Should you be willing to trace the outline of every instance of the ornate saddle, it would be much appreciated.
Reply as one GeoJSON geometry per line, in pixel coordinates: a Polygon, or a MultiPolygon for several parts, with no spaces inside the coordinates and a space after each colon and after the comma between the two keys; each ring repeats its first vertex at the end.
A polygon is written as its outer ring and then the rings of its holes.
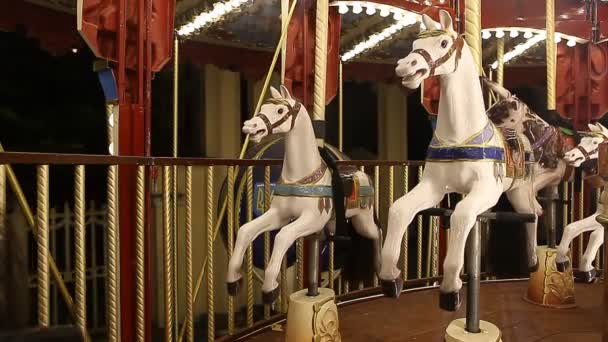
{"type": "Polygon", "coordinates": [[[530,154],[525,149],[523,142],[514,129],[500,128],[505,142],[505,172],[507,177],[515,179],[523,179],[526,175],[526,163],[529,159],[530,154]]]}
{"type": "Polygon", "coordinates": [[[346,209],[353,209],[359,207],[363,208],[372,204],[374,192],[372,187],[361,187],[359,180],[360,179],[354,175],[358,170],[355,166],[348,165],[344,166],[338,166],[341,181],[343,185],[345,200],[345,205],[346,209]]]}

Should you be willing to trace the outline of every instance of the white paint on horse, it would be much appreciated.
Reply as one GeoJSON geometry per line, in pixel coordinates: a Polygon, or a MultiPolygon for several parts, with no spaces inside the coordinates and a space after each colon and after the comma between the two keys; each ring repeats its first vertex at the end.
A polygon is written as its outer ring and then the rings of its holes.
{"type": "MultiPolygon", "coordinates": [[[[382,251],[382,261],[379,276],[382,280],[391,281],[400,276],[400,271],[397,267],[401,243],[405,231],[417,213],[438,204],[446,194],[455,192],[467,195],[464,199],[458,203],[451,217],[450,226],[451,231],[444,266],[444,276],[440,289],[442,293],[458,292],[463,285],[459,277],[463,264],[466,239],[478,215],[493,207],[503,192],[510,189],[506,195],[519,213],[535,213],[535,202],[531,180],[517,181],[514,185],[512,179],[497,176],[495,163],[484,160],[471,161],[427,162],[420,183],[408,193],[396,201],[390,208],[387,235],[382,251]]],[[[459,145],[483,129],[489,121],[485,111],[478,71],[468,47],[465,42],[460,60],[456,62],[455,54],[444,63],[435,69],[435,75],[439,75],[441,87],[441,94],[435,134],[443,143],[459,145]]],[[[449,50],[457,36],[452,27],[452,19],[446,11],[440,11],[440,27],[447,33],[416,40],[413,44],[413,49],[424,49],[435,62],[449,50]]],[[[401,77],[403,86],[413,89],[417,88],[430,73],[430,66],[422,55],[417,53],[412,53],[397,62],[396,74],[401,77]]],[[[530,265],[536,264],[536,224],[528,226],[530,265]]],[[[488,145],[501,146],[505,143],[499,134],[493,136],[488,145]]],[[[436,23],[429,17],[424,14],[423,19],[426,27],[436,27],[436,23]]]]}
{"type": "MultiPolygon", "coordinates": [[[[560,263],[564,263],[569,261],[568,253],[570,244],[576,237],[585,232],[592,231],[588,243],[587,247],[582,257],[579,261],[578,270],[585,272],[590,271],[594,268],[592,264],[599,249],[603,243],[604,239],[604,228],[596,219],[601,212],[602,206],[598,203],[598,209],[593,215],[571,223],[566,226],[560,243],[557,250],[556,262],[560,263]]],[[[595,124],[588,124],[592,134],[584,136],[577,147],[566,153],[565,160],[571,165],[577,167],[581,165],[585,160],[598,158],[598,145],[607,140],[608,140],[608,129],[599,123],[595,124]],[[581,149],[587,152],[588,158],[584,155],[581,149]]]]}
{"type": "MultiPolygon", "coordinates": [[[[259,217],[244,225],[239,229],[232,257],[230,258],[226,281],[230,283],[239,281],[242,277],[240,272],[245,251],[257,236],[271,230],[281,229],[275,238],[271,258],[266,269],[262,290],[267,294],[278,288],[277,278],[279,274],[281,263],[288,248],[299,238],[320,232],[327,224],[331,234],[335,233],[335,221],[331,220],[331,211],[319,210],[319,197],[299,197],[273,196],[269,210],[259,217]]],[[[322,161],[317,145],[310,116],[302,104],[293,124],[290,118],[270,131],[261,116],[257,116],[245,122],[242,129],[244,133],[249,134],[253,142],[258,142],[267,135],[278,133],[285,133],[285,151],[281,179],[286,183],[291,183],[308,176],[320,167],[322,161]]],[[[372,205],[364,208],[346,209],[346,217],[351,219],[356,232],[367,238],[377,241],[376,254],[379,260],[379,232],[374,220],[374,209],[372,205]]],[[[271,124],[279,123],[290,109],[276,100],[274,103],[267,103],[262,106],[261,111],[271,124]]],[[[293,99],[285,87],[281,86],[281,92],[271,87],[272,98],[285,101],[293,108],[297,101],[293,99]]],[[[373,186],[365,172],[358,171],[352,176],[357,177],[361,186],[373,186]]],[[[328,169],[315,185],[331,185],[331,174],[328,169]]]]}

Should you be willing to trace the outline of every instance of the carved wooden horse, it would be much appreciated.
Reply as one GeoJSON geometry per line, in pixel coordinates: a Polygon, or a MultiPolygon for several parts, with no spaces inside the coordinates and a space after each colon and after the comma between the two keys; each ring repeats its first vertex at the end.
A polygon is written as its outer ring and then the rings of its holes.
{"type": "MultiPolygon", "coordinates": [[[[406,57],[398,61],[396,72],[405,87],[415,89],[428,77],[439,76],[441,93],[435,133],[427,152],[426,164],[421,182],[408,193],[396,201],[390,208],[387,235],[382,251],[382,260],[380,273],[384,294],[397,297],[403,286],[401,272],[397,267],[402,239],[405,231],[417,213],[438,204],[446,194],[455,192],[467,195],[457,205],[450,219],[450,234],[444,266],[444,277],[440,287],[439,307],[452,311],[457,309],[460,303],[459,292],[462,286],[460,272],[463,266],[465,243],[478,215],[493,207],[504,191],[516,210],[521,213],[536,213],[532,183],[523,163],[531,151],[528,141],[518,140],[519,149],[512,151],[501,133],[487,117],[478,72],[471,53],[463,38],[458,36],[452,27],[452,20],[448,12],[441,10],[440,15],[440,26],[427,15],[423,15],[423,21],[428,30],[422,32],[413,45],[413,51],[406,57]],[[518,168],[511,168],[513,160],[521,162],[518,168]]],[[[535,246],[531,246],[530,265],[537,263],[535,246]]]]}
{"type": "MultiPolygon", "coordinates": [[[[249,134],[253,142],[258,142],[264,137],[271,134],[285,133],[285,151],[281,177],[274,189],[270,207],[268,211],[239,229],[233,254],[230,260],[226,279],[229,294],[236,295],[241,286],[242,278],[240,271],[246,249],[255,238],[264,232],[280,229],[275,239],[271,257],[265,272],[264,282],[262,288],[264,302],[271,303],[278,297],[278,285],[277,278],[284,255],[296,239],[320,232],[327,224],[330,235],[335,233],[336,217],[333,215],[338,206],[331,198],[336,192],[336,185],[332,186],[332,176],[336,173],[328,171],[328,166],[318,150],[311,120],[304,106],[299,102],[293,99],[285,87],[281,86],[281,92],[271,87],[271,98],[261,107],[261,111],[252,119],[244,122],[243,132],[249,134]]],[[[356,231],[363,236],[375,241],[375,264],[378,269],[381,238],[380,231],[375,223],[373,206],[374,190],[369,176],[353,167],[340,170],[340,177],[345,183],[344,199],[346,206],[344,215],[350,219],[356,231]]]]}
{"type": "MultiPolygon", "coordinates": [[[[537,192],[549,186],[555,186],[568,179],[572,176],[572,169],[564,159],[565,153],[574,147],[574,139],[565,134],[560,127],[552,126],[531,110],[526,104],[497,83],[483,78],[484,83],[498,96],[498,102],[488,109],[487,114],[492,121],[505,132],[511,132],[517,135],[526,137],[532,146],[536,163],[533,170],[534,188],[537,192]]],[[[538,215],[543,211],[538,203],[538,215]]]]}
{"type": "MultiPolygon", "coordinates": [[[[574,238],[587,231],[592,231],[585,251],[579,262],[578,270],[574,272],[575,280],[579,282],[592,283],[598,275],[596,268],[591,264],[604,241],[604,228],[596,219],[601,212],[601,203],[598,203],[598,209],[594,214],[581,220],[570,223],[565,227],[563,235],[557,251],[556,263],[559,271],[563,272],[569,267],[570,261],[568,257],[569,246],[574,238]]],[[[589,124],[590,134],[584,134],[578,146],[565,154],[565,159],[571,166],[578,167],[588,161],[598,159],[599,145],[608,140],[608,129],[600,124],[589,124]]]]}

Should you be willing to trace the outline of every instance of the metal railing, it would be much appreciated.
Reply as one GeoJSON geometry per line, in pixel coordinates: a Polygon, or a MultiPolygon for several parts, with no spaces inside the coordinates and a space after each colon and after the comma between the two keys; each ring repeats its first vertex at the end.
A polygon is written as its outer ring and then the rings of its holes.
{"type": "MultiPolygon", "coordinates": [[[[281,294],[276,305],[262,305],[259,296],[262,270],[254,264],[255,250],[250,246],[245,257],[245,295],[240,297],[227,297],[223,271],[232,252],[235,237],[241,223],[253,218],[256,204],[266,211],[270,204],[272,167],[281,166],[282,160],[246,160],[234,159],[133,157],[23,153],[0,153],[0,170],[6,170],[10,186],[16,194],[22,209],[36,239],[37,254],[38,322],[41,327],[57,322],[50,319],[51,305],[49,290],[52,278],[72,317],[72,321],[82,328],[88,341],[87,322],[87,239],[86,196],[84,184],[87,167],[100,164],[107,168],[107,197],[105,225],[105,262],[94,261],[96,267],[104,267],[105,287],[106,331],[109,342],[120,339],[120,287],[118,235],[118,196],[117,167],[128,165],[136,166],[135,203],[135,282],[134,287],[136,310],[134,331],[138,341],[145,340],[145,322],[156,317],[146,317],[144,290],[150,285],[145,282],[145,261],[155,256],[145,254],[145,240],[153,238],[145,235],[146,214],[145,199],[146,183],[152,190],[159,184],[151,184],[150,177],[153,168],[160,171],[161,216],[162,229],[157,229],[161,257],[156,270],[162,279],[158,289],[161,294],[158,325],[165,330],[164,341],[194,340],[196,331],[194,316],[206,318],[206,333],[197,335],[196,340],[213,340],[221,336],[233,336],[277,320],[285,315],[289,294],[304,287],[304,241],[298,240],[295,247],[295,261],[290,268],[285,260],[280,274],[281,294]],[[66,209],[74,226],[73,259],[68,262],[73,268],[74,292],[67,289],[65,276],[55,265],[57,244],[50,243],[49,232],[58,213],[49,216],[48,189],[53,165],[74,165],[74,209],[66,209]],[[37,200],[36,213],[31,210],[11,168],[11,164],[28,164],[37,167],[37,200]],[[264,175],[258,193],[254,196],[254,169],[264,175]],[[177,206],[178,192],[183,196],[183,206],[177,206]],[[225,235],[225,244],[218,243],[218,235],[225,235]],[[224,185],[223,197],[218,190],[222,181],[224,185]]],[[[441,256],[450,231],[439,229],[447,224],[439,218],[419,215],[404,236],[400,263],[406,286],[424,286],[439,281],[441,274],[441,256]]],[[[386,227],[388,209],[394,200],[410,190],[422,176],[423,163],[408,161],[339,161],[338,164],[355,165],[372,175],[376,192],[375,203],[382,227],[386,227]]],[[[335,289],[339,300],[379,293],[377,277],[371,273],[368,280],[352,284],[343,277],[343,270],[337,268],[336,254],[340,252],[333,240],[327,243],[327,271],[323,272],[321,285],[335,289]]],[[[564,191],[564,220],[571,221],[574,214],[575,193],[568,184],[564,191]]],[[[271,234],[266,232],[261,238],[263,266],[267,264],[270,252],[271,234]]],[[[583,197],[577,192],[579,209],[584,207],[583,197]]],[[[0,192],[6,191],[5,182],[0,181],[0,192]]]]}

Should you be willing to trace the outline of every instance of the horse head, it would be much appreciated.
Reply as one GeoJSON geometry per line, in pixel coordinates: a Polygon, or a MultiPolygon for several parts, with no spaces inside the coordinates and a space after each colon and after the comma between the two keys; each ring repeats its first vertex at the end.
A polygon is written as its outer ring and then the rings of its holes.
{"type": "Polygon", "coordinates": [[[433,76],[450,74],[456,71],[461,55],[464,44],[464,39],[455,32],[452,25],[452,19],[446,10],[439,11],[440,23],[435,22],[426,14],[421,17],[426,28],[413,43],[413,49],[410,54],[398,61],[396,69],[396,75],[402,79],[402,83],[406,88],[413,89],[418,88],[423,80],[433,76]]]}
{"type": "Polygon", "coordinates": [[[256,114],[253,118],[244,122],[242,129],[243,133],[250,135],[250,139],[256,143],[266,136],[273,134],[284,133],[288,133],[294,128],[298,114],[304,108],[301,103],[292,98],[286,87],[281,84],[280,92],[273,87],[270,87],[271,97],[261,107],[260,112],[256,114]]]}

